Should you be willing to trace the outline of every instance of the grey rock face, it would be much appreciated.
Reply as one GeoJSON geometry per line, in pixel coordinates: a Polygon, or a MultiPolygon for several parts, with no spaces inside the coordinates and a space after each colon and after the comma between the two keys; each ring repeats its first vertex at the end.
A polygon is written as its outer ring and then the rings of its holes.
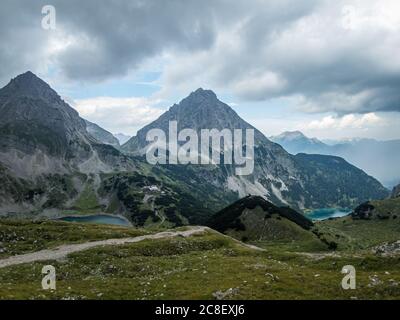
{"type": "Polygon", "coordinates": [[[80,118],[78,113],[60,98],[58,94],[43,81],[29,71],[11,80],[7,86],[0,90],[0,126],[1,138],[0,151],[5,154],[14,151],[29,155],[34,155],[40,152],[51,158],[67,159],[76,158],[90,158],[90,142],[94,139],[87,133],[85,122],[80,118]]]}
{"type": "Polygon", "coordinates": [[[400,184],[395,187],[393,189],[391,196],[392,198],[396,198],[400,197],[400,184]]]}
{"type": "Polygon", "coordinates": [[[77,112],[60,98],[60,97],[50,86],[30,72],[28,72],[11,80],[7,86],[0,90],[0,111],[2,116],[0,120],[0,125],[3,126],[10,123],[23,122],[33,122],[39,125],[45,126],[62,136],[65,136],[66,140],[69,141],[80,135],[87,136],[86,125],[77,112]]]}
{"type": "Polygon", "coordinates": [[[9,84],[0,90],[0,179],[2,183],[0,187],[0,214],[11,212],[29,212],[62,207],[67,203],[78,196],[86,184],[85,180],[97,182],[101,173],[107,173],[116,170],[135,170],[135,164],[113,147],[102,143],[87,132],[85,122],[73,108],[63,101],[60,97],[50,86],[29,71],[11,80],[9,84]]]}
{"type": "Polygon", "coordinates": [[[372,249],[372,252],[375,254],[383,256],[395,256],[400,254],[400,240],[395,242],[389,243],[385,243],[372,249]]]}
{"type": "Polygon", "coordinates": [[[138,131],[137,135],[131,138],[127,143],[123,145],[123,150],[127,152],[136,153],[144,153],[140,150],[147,145],[146,138],[147,132],[152,129],[161,129],[168,133],[169,121],[178,121],[178,131],[187,128],[194,129],[199,133],[201,129],[216,129],[220,130],[225,129],[255,129],[255,144],[265,143],[277,149],[282,149],[281,147],[270,142],[262,133],[239,117],[235,111],[226,104],[217,99],[216,94],[210,90],[206,90],[199,88],[178,104],[173,105],[170,109],[156,120],[138,131]]]}
{"type": "Polygon", "coordinates": [[[391,188],[399,182],[400,178],[400,168],[398,164],[400,161],[400,140],[379,141],[372,139],[357,139],[346,141],[337,141],[332,144],[327,144],[315,138],[308,138],[302,132],[285,132],[277,136],[270,137],[271,140],[281,145],[287,151],[292,154],[296,154],[301,153],[330,155],[342,157],[347,161],[363,170],[368,174],[376,178],[387,187],[391,188]]]}
{"type": "Polygon", "coordinates": [[[119,149],[120,145],[119,140],[112,134],[98,125],[87,120],[85,120],[86,125],[86,129],[90,135],[102,143],[110,145],[116,148],[117,149],[119,149]]]}
{"type": "Polygon", "coordinates": [[[325,144],[319,140],[314,138],[308,138],[302,133],[298,131],[292,132],[285,132],[277,136],[270,137],[271,140],[279,144],[285,148],[289,153],[294,154],[301,153],[322,154],[326,154],[329,150],[329,146],[325,144]]]}
{"type": "MultiPolygon", "coordinates": [[[[255,135],[255,166],[253,174],[249,176],[235,176],[232,166],[220,165],[219,170],[224,178],[221,186],[221,178],[215,181],[207,180],[207,183],[213,183],[231,191],[237,192],[239,197],[243,197],[249,194],[262,196],[274,203],[280,205],[289,205],[298,209],[323,207],[339,205],[352,206],[369,199],[386,197],[387,190],[377,181],[360,170],[340,158],[327,156],[319,157],[294,156],[285,151],[281,146],[269,140],[259,131],[239,117],[234,110],[224,103],[220,101],[212,91],[199,88],[179,103],[174,105],[155,121],[138,131],[137,135],[129,140],[122,148],[127,153],[143,155],[147,144],[146,135],[150,129],[161,129],[168,133],[169,121],[178,121],[178,131],[187,128],[195,129],[199,133],[201,129],[254,129],[255,135]]],[[[199,176],[204,176],[205,169],[201,166],[194,166],[199,176]]]]}
{"type": "Polygon", "coordinates": [[[132,136],[127,135],[122,133],[118,133],[114,134],[114,137],[118,139],[120,145],[122,145],[126,143],[132,136]]]}
{"type": "Polygon", "coordinates": [[[26,176],[47,173],[69,172],[73,170],[89,171],[93,172],[110,171],[121,162],[119,152],[104,153],[103,140],[112,139],[112,143],[118,143],[113,136],[94,124],[89,126],[97,132],[94,138],[86,129],[86,123],[73,108],[63,101],[60,97],[50,86],[29,71],[11,80],[7,86],[0,90],[0,160],[9,169],[19,176],[26,176]]]}

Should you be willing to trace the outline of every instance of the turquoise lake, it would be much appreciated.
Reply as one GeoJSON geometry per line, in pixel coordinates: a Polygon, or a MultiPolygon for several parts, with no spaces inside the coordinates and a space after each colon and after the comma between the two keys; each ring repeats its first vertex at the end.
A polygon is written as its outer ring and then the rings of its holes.
{"type": "Polygon", "coordinates": [[[130,223],[124,219],[120,217],[115,216],[103,215],[91,215],[89,216],[67,216],[59,219],[59,220],[69,222],[89,223],[102,224],[107,224],[123,226],[130,226],[130,223]]]}
{"type": "MultiPolygon", "coordinates": [[[[129,222],[122,218],[117,216],[113,216],[98,214],[100,215],[80,216],[68,216],[58,219],[59,220],[69,222],[89,223],[102,224],[106,224],[122,226],[131,226],[129,222]]],[[[345,216],[351,213],[351,209],[339,208],[323,208],[319,209],[316,209],[306,214],[309,219],[316,221],[325,220],[331,218],[336,218],[345,216]]]]}
{"type": "Polygon", "coordinates": [[[351,209],[341,208],[319,208],[321,209],[316,209],[306,214],[306,218],[307,217],[312,220],[318,221],[325,220],[331,218],[337,218],[349,215],[350,214],[352,210],[351,209]]]}

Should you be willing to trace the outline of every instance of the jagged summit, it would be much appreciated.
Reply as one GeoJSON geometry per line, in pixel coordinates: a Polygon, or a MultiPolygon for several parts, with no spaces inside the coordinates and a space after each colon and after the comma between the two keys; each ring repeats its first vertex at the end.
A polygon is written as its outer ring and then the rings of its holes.
{"type": "Polygon", "coordinates": [[[11,80],[22,80],[33,79],[38,80],[44,82],[32,72],[29,70],[17,76],[13,79],[11,80]]]}
{"type": "Polygon", "coordinates": [[[199,88],[198,89],[192,92],[187,98],[198,98],[200,97],[206,99],[217,99],[217,95],[211,90],[207,89],[199,88]]]}
{"type": "MultiPolygon", "coordinates": [[[[119,152],[104,143],[107,137],[101,135],[90,134],[87,130],[87,126],[76,110],[66,103],[48,84],[29,71],[11,80],[4,88],[0,89],[0,162],[17,175],[22,177],[59,172],[71,172],[71,170],[78,170],[82,172],[92,172],[109,171],[119,166],[122,162],[119,152]]],[[[115,139],[111,134],[107,133],[109,139],[115,139]]],[[[97,126],[97,130],[104,133],[102,129],[97,126]]]]}
{"type": "Polygon", "coordinates": [[[77,131],[85,135],[86,127],[84,122],[79,116],[78,112],[62,100],[60,96],[44,81],[30,71],[28,71],[12,79],[4,88],[0,89],[0,124],[6,124],[30,126],[38,126],[45,127],[63,136],[66,134],[69,136],[75,135],[77,131]]]}
{"type": "MultiPolygon", "coordinates": [[[[71,157],[77,158],[81,157],[87,159],[90,155],[89,142],[94,139],[87,133],[85,122],[79,116],[78,112],[62,100],[60,96],[44,81],[29,71],[12,79],[4,88],[0,89],[0,117],[1,143],[0,150],[9,155],[7,159],[12,168],[17,161],[12,152],[19,152],[36,158],[38,153],[59,159],[65,159],[71,157]]],[[[23,171],[18,169],[19,173],[23,171]]]]}
{"type": "Polygon", "coordinates": [[[60,98],[58,94],[44,81],[38,77],[30,71],[24,73],[19,75],[11,80],[4,88],[0,90],[0,96],[5,97],[16,97],[16,96],[20,97],[24,96],[25,97],[41,98],[47,100],[51,100],[53,101],[60,98]]]}
{"type": "Polygon", "coordinates": [[[215,93],[211,90],[204,90],[202,87],[190,93],[187,97],[186,97],[179,102],[179,104],[174,104],[170,109],[170,111],[175,112],[181,113],[185,110],[190,110],[190,112],[201,110],[207,111],[209,113],[217,112],[224,109],[227,110],[232,108],[220,101],[215,93]]]}
{"type": "Polygon", "coordinates": [[[146,137],[147,132],[151,129],[160,129],[168,132],[169,121],[178,121],[178,130],[189,128],[193,129],[199,132],[202,129],[216,129],[220,130],[225,129],[254,129],[255,133],[255,144],[263,143],[271,145],[271,142],[259,131],[240,117],[230,106],[218,99],[216,94],[212,91],[199,88],[181,101],[173,106],[156,120],[138,131],[137,135],[124,144],[122,148],[126,152],[136,154],[145,154],[144,148],[147,144],[146,137]]]}

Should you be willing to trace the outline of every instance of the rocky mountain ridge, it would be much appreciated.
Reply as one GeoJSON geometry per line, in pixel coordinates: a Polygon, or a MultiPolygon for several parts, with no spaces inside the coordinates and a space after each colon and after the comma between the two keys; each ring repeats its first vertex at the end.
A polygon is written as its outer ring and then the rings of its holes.
{"type": "Polygon", "coordinates": [[[295,155],[299,153],[316,154],[339,156],[373,176],[390,189],[400,180],[400,170],[398,164],[400,161],[400,140],[396,140],[380,141],[372,139],[354,139],[346,141],[335,141],[331,143],[325,143],[315,138],[310,138],[298,131],[294,132],[285,132],[277,136],[270,137],[271,140],[281,145],[290,153],[295,155]]]}
{"type": "Polygon", "coordinates": [[[87,213],[103,212],[124,215],[136,225],[157,225],[167,226],[204,223],[212,214],[238,199],[249,194],[261,196],[279,206],[288,205],[300,209],[334,205],[347,206],[366,200],[386,196],[386,190],[375,180],[338,157],[323,157],[291,156],[279,145],[268,140],[263,134],[243,120],[227,105],[220,101],[212,91],[200,89],[174,106],[157,120],[144,128],[121,148],[126,154],[104,142],[101,136],[93,137],[87,130],[87,124],[72,107],[62,100],[58,94],[43,81],[28,71],[16,78],[0,91],[0,175],[3,183],[0,187],[0,213],[55,216],[64,212],[87,213]],[[180,120],[178,129],[191,127],[197,130],[204,128],[254,129],[255,135],[255,169],[253,175],[244,177],[236,176],[232,165],[149,165],[140,150],[146,143],[143,138],[149,128],[158,127],[164,128],[171,120],[180,120]]]}
{"type": "MultiPolygon", "coordinates": [[[[160,129],[168,133],[169,121],[177,121],[179,131],[186,128],[195,129],[200,137],[200,129],[216,129],[220,131],[224,129],[253,129],[255,138],[254,173],[248,176],[236,176],[231,165],[222,165],[213,167],[220,178],[216,180],[208,180],[207,183],[213,183],[220,186],[228,191],[236,192],[240,198],[249,194],[261,196],[276,204],[288,205],[301,210],[305,208],[315,208],[338,205],[346,207],[359,204],[361,199],[382,198],[386,197],[388,192],[378,181],[338,157],[309,157],[302,155],[294,156],[286,152],[280,145],[269,140],[258,130],[239,117],[233,109],[218,99],[214,92],[200,88],[192,93],[178,104],[174,104],[171,108],[156,120],[138,131],[137,135],[122,146],[122,151],[135,155],[144,155],[147,144],[146,137],[147,132],[152,129],[160,129]],[[322,168],[329,168],[329,163],[338,170],[321,171],[322,168]],[[354,188],[355,184],[359,188],[354,188]]],[[[183,172],[190,167],[192,172],[205,182],[207,172],[204,166],[192,165],[180,167],[183,172]]]]}

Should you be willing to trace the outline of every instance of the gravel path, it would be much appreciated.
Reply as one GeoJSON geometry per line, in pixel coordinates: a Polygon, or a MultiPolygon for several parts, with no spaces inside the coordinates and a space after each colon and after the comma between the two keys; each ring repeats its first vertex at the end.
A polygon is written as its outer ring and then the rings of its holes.
{"type": "Polygon", "coordinates": [[[100,246],[115,245],[119,245],[138,242],[149,239],[153,239],[170,238],[178,236],[188,237],[194,234],[201,234],[210,228],[197,226],[184,231],[169,231],[129,238],[111,239],[89,242],[78,244],[63,245],[54,249],[48,249],[26,254],[18,255],[3,259],[0,260],[0,268],[26,263],[30,263],[38,261],[57,260],[65,258],[69,254],[82,251],[100,246]]]}

